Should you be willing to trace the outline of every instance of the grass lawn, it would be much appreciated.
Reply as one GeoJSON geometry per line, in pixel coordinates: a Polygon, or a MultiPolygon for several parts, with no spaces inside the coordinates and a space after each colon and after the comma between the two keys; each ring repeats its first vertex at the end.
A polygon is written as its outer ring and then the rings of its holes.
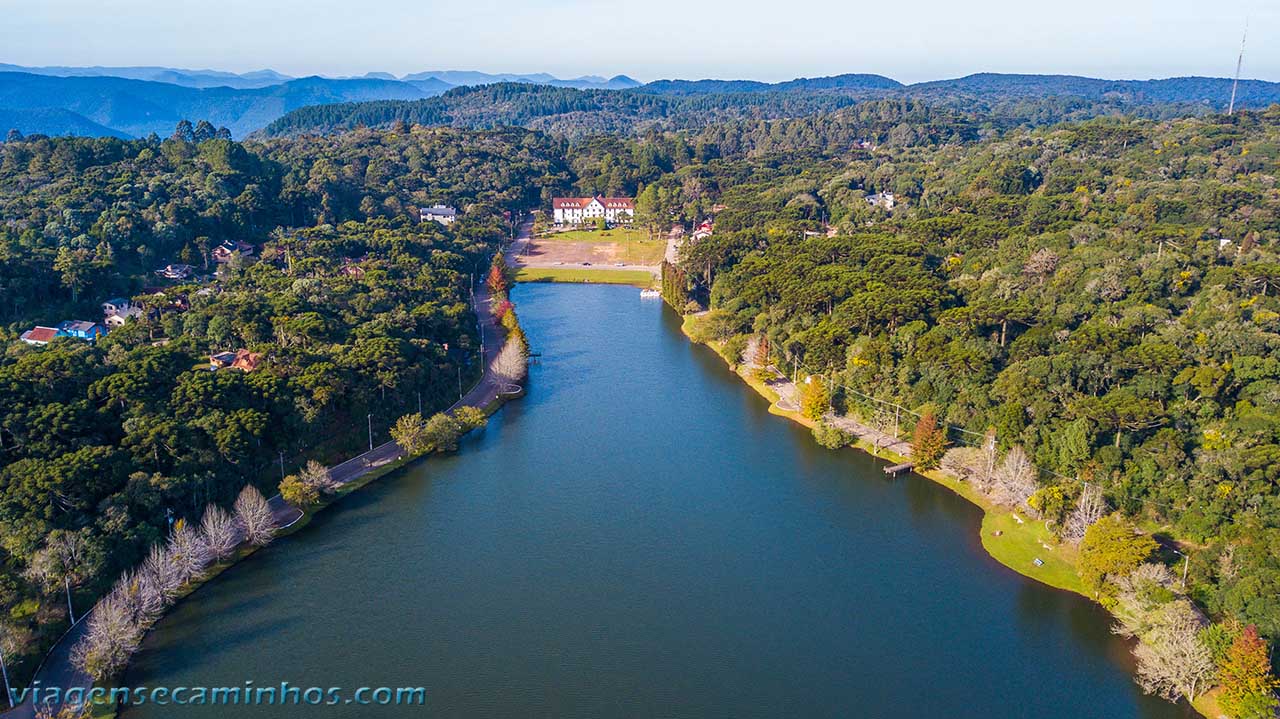
{"type": "Polygon", "coordinates": [[[612,244],[616,246],[616,259],[633,264],[658,265],[665,255],[666,241],[664,237],[657,235],[651,240],[647,231],[629,228],[619,227],[603,231],[583,229],[560,232],[547,232],[538,235],[536,241],[542,243],[566,242],[591,244],[595,245],[612,244]]]}
{"type": "Polygon", "coordinates": [[[654,277],[650,272],[642,270],[582,269],[564,268],[534,268],[524,267],[519,270],[516,278],[518,282],[546,282],[626,284],[647,288],[655,283],[654,277]]]}

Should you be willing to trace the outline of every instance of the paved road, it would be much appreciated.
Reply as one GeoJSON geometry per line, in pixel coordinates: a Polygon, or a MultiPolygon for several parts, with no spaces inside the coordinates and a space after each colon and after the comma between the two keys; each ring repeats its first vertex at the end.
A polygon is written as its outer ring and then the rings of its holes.
{"type": "MultiPolygon", "coordinates": [[[[485,371],[480,381],[448,410],[451,412],[462,406],[485,407],[496,400],[505,385],[495,379],[489,369],[502,344],[505,332],[495,321],[490,310],[490,298],[486,289],[482,287],[473,296],[473,306],[477,314],[484,351],[483,356],[485,371]]],[[[78,687],[86,691],[93,685],[92,678],[75,667],[70,658],[74,648],[84,634],[88,622],[81,621],[67,632],[50,651],[34,677],[40,687],[57,687],[63,690],[78,687]]],[[[388,442],[331,468],[331,475],[340,484],[353,482],[371,471],[405,456],[403,451],[395,442],[388,442]]],[[[290,526],[304,515],[301,511],[286,502],[277,494],[268,500],[278,527],[290,526]]],[[[29,698],[18,706],[1,714],[2,719],[35,719],[37,710],[29,698]]],[[[527,241],[531,222],[521,228],[521,236],[527,241]]]]}

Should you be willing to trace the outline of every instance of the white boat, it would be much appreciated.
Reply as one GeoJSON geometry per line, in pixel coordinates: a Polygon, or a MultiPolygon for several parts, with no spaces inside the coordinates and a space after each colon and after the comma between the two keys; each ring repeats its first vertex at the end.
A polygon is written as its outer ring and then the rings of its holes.
{"type": "Polygon", "coordinates": [[[659,291],[655,289],[643,289],[640,293],[641,299],[660,299],[661,295],[659,291]]]}

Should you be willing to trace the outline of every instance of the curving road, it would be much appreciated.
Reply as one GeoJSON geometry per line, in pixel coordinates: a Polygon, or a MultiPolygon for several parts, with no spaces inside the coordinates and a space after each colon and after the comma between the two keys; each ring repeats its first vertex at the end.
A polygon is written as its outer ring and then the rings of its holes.
{"type": "MultiPolygon", "coordinates": [[[[463,406],[486,407],[496,400],[503,386],[489,370],[502,345],[504,330],[497,324],[489,310],[491,299],[486,288],[482,287],[473,294],[473,308],[477,316],[483,349],[484,373],[480,381],[447,411],[452,412],[463,406]]],[[[86,693],[93,685],[92,678],[77,668],[71,658],[75,646],[84,635],[88,622],[80,621],[64,634],[46,656],[34,676],[33,687],[59,688],[64,692],[77,687],[86,693]]],[[[346,484],[356,480],[373,470],[402,458],[405,453],[393,440],[331,468],[331,476],[340,484],[346,484]]],[[[285,502],[279,493],[268,500],[278,527],[285,528],[302,518],[303,512],[285,502]]],[[[37,719],[36,707],[29,696],[20,704],[0,714],[1,719],[37,719]]],[[[530,221],[521,226],[516,242],[527,241],[532,225],[530,221]]]]}

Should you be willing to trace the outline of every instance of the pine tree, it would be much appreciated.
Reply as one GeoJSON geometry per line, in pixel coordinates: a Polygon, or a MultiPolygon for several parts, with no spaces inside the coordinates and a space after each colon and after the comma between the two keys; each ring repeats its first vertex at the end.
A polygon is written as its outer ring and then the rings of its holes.
{"type": "Polygon", "coordinates": [[[1228,649],[1219,669],[1219,676],[1223,689],[1219,700],[1223,709],[1236,719],[1271,719],[1280,703],[1274,693],[1280,686],[1280,682],[1271,672],[1267,643],[1259,636],[1256,626],[1249,625],[1228,649]]]}
{"type": "Polygon", "coordinates": [[[911,444],[912,450],[912,458],[916,468],[924,470],[937,468],[946,450],[946,436],[938,426],[934,413],[926,412],[917,423],[914,430],[911,444]]]}

